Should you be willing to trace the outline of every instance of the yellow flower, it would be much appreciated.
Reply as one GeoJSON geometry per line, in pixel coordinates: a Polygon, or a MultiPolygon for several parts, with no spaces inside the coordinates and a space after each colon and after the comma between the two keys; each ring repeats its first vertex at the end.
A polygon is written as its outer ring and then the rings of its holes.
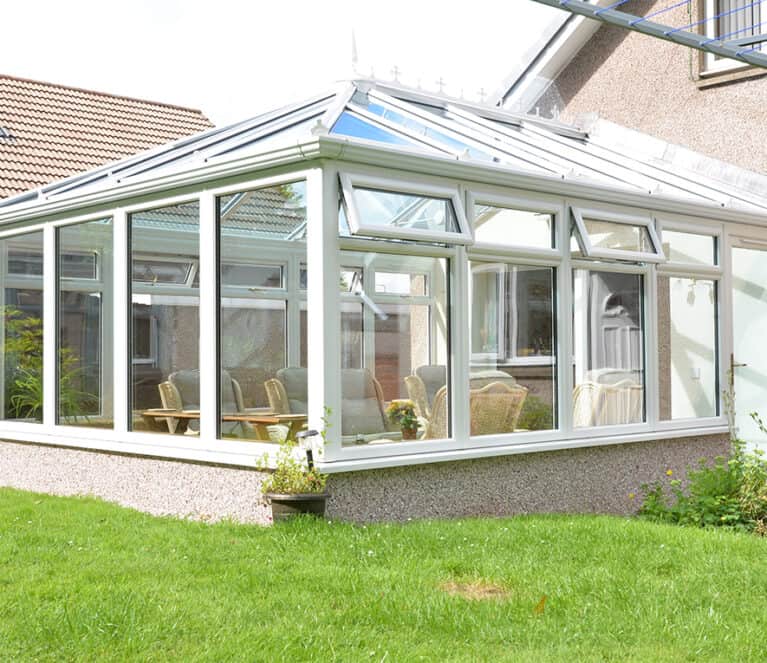
{"type": "Polygon", "coordinates": [[[670,477],[673,476],[673,470],[671,469],[669,469],[666,471],[666,475],[670,477]]]}
{"type": "Polygon", "coordinates": [[[632,492],[628,494],[628,496],[630,500],[634,500],[636,496],[635,493],[632,492]]]}

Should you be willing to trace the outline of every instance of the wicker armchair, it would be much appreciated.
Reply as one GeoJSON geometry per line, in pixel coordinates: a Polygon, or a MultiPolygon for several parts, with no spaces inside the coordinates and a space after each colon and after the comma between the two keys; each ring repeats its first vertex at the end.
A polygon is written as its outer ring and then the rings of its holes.
{"type": "MultiPolygon", "coordinates": [[[[509,433],[515,430],[528,390],[520,385],[510,385],[499,382],[493,382],[479,389],[470,390],[471,436],[509,433]]],[[[442,387],[436,394],[432,410],[432,415],[425,432],[424,439],[442,439],[448,436],[448,410],[447,387],[442,387]]]]}
{"type": "Polygon", "coordinates": [[[404,378],[404,382],[408,393],[408,397],[412,400],[415,406],[416,414],[420,419],[429,420],[431,417],[431,408],[429,404],[426,389],[422,379],[416,375],[411,375],[404,378]]]}
{"type": "Polygon", "coordinates": [[[643,387],[630,380],[624,380],[614,384],[599,384],[587,381],[577,385],[574,391],[573,411],[573,422],[575,427],[584,427],[638,423],[642,423],[643,399],[643,387]]]}

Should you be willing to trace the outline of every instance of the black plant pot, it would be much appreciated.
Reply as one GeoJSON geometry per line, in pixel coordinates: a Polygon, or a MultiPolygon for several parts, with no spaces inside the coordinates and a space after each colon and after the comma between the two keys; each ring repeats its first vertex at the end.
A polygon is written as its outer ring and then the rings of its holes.
{"type": "Polygon", "coordinates": [[[324,516],[326,503],[329,494],[326,492],[321,493],[280,494],[276,493],[265,493],[264,496],[269,504],[271,505],[273,522],[289,519],[299,514],[310,514],[320,517],[324,516]]]}

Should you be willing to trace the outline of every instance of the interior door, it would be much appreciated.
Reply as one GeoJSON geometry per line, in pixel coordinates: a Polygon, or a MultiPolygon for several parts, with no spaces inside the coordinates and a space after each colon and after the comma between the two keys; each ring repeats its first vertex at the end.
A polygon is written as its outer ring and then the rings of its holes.
{"type": "Polygon", "coordinates": [[[733,326],[733,352],[729,359],[735,397],[735,423],[738,435],[751,448],[760,447],[767,450],[767,435],[760,429],[751,416],[751,412],[757,412],[767,423],[767,237],[732,237],[731,244],[733,326]]]}

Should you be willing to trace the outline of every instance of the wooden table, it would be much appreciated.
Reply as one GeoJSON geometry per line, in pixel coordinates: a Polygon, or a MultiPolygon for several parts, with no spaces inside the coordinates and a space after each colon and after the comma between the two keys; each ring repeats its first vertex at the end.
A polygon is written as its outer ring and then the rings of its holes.
{"type": "MultiPolygon", "coordinates": [[[[268,426],[281,424],[288,426],[288,439],[295,439],[296,434],[303,428],[307,421],[307,414],[295,414],[277,415],[270,413],[234,413],[222,415],[222,420],[230,422],[241,422],[251,424],[254,428],[259,439],[270,441],[268,426]]],[[[141,411],[141,415],[146,421],[162,419],[198,420],[200,416],[200,410],[180,410],[159,408],[141,411]]]]}

